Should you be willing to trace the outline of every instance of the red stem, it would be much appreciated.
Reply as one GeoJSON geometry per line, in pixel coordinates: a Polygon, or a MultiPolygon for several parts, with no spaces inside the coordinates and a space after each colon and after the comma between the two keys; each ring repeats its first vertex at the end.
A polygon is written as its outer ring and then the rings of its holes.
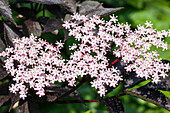
{"type": "Polygon", "coordinates": [[[115,60],[108,65],[108,67],[110,67],[119,61],[120,61],[120,58],[119,58],[115,60]]]}

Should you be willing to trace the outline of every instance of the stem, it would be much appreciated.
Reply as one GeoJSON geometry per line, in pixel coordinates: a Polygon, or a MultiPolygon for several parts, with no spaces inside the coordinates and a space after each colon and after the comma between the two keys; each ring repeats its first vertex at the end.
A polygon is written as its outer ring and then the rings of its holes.
{"type": "MultiPolygon", "coordinates": [[[[68,101],[54,101],[53,103],[61,104],[65,104],[76,103],[82,103],[78,100],[72,100],[68,101]]],[[[99,100],[84,100],[85,103],[97,102],[101,103],[100,102],[99,100]]]]}
{"type": "Polygon", "coordinates": [[[43,4],[43,17],[45,17],[45,6],[43,4]]]}
{"type": "MultiPolygon", "coordinates": [[[[51,103],[64,104],[77,103],[83,103],[78,100],[74,100],[64,101],[59,101],[57,100],[51,103]]],[[[92,100],[84,100],[85,103],[89,103],[96,102],[100,103],[100,100],[96,99],[92,100]]],[[[126,95],[126,93],[123,93],[119,95],[115,95],[114,97],[118,97],[126,95]]]]}
{"type": "Polygon", "coordinates": [[[31,6],[32,11],[34,8],[33,7],[33,3],[30,4],[31,6]]]}
{"type": "Polygon", "coordinates": [[[115,60],[108,65],[108,67],[110,67],[119,61],[120,61],[120,58],[119,58],[115,60]]]}
{"type": "Polygon", "coordinates": [[[91,79],[90,77],[86,78],[85,79],[85,75],[81,80],[79,84],[77,85],[76,86],[76,87],[67,92],[56,99],[59,99],[64,97],[75,91],[77,89],[84,83],[91,79]]]}

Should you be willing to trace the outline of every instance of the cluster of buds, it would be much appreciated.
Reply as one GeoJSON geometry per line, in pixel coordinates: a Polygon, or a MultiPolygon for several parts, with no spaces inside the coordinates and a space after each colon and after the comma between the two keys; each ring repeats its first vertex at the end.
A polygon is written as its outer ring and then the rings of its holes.
{"type": "Polygon", "coordinates": [[[72,17],[71,21],[66,21],[62,26],[69,30],[69,36],[73,36],[81,43],[77,44],[73,44],[70,48],[73,52],[68,60],[66,60],[61,57],[59,49],[63,47],[63,43],[57,42],[55,47],[47,42],[37,38],[32,35],[29,37],[17,38],[12,41],[15,45],[15,48],[9,47],[4,52],[0,53],[0,57],[7,57],[5,63],[5,67],[8,72],[13,76],[13,80],[16,83],[11,85],[10,90],[13,93],[19,92],[21,98],[25,99],[28,88],[32,88],[37,91],[37,95],[40,97],[45,95],[45,86],[48,86],[52,83],[59,82],[63,82],[67,81],[69,86],[76,86],[76,80],[79,76],[82,77],[87,75],[94,80],[90,82],[92,87],[95,87],[100,95],[100,96],[104,96],[107,91],[105,88],[105,84],[111,87],[115,87],[122,78],[119,70],[115,66],[108,67],[109,64],[107,56],[106,58],[107,51],[112,50],[111,43],[112,41],[119,49],[113,50],[113,54],[117,57],[122,59],[126,65],[125,67],[126,71],[135,71],[138,77],[146,78],[146,79],[150,78],[156,83],[160,82],[160,77],[164,78],[169,75],[165,74],[170,70],[169,64],[163,64],[160,58],[158,58],[159,54],[155,51],[150,51],[151,46],[161,47],[164,51],[168,49],[168,44],[163,42],[164,37],[170,36],[170,31],[167,32],[164,30],[160,32],[152,28],[152,24],[148,22],[145,23],[146,26],[137,26],[137,29],[134,31],[131,30],[130,25],[117,23],[117,17],[113,16],[110,16],[110,20],[106,21],[95,15],[89,18],[83,15],[75,14],[72,17]],[[13,65],[18,62],[17,66],[13,65]]]}

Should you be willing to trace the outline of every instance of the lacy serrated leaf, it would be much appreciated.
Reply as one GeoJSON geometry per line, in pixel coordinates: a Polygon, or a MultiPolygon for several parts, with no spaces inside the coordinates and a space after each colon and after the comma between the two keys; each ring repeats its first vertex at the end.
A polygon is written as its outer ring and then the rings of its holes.
{"type": "Polygon", "coordinates": [[[30,20],[26,20],[24,23],[23,31],[26,36],[28,36],[32,34],[35,36],[39,37],[41,34],[42,30],[40,25],[39,22],[34,21],[30,20]]]}
{"type": "Polygon", "coordinates": [[[20,94],[15,94],[11,93],[10,95],[11,99],[11,105],[9,109],[9,112],[15,104],[20,100],[19,95],[20,94]]]}
{"type": "Polygon", "coordinates": [[[51,4],[59,4],[57,5],[65,4],[67,2],[64,0],[26,0],[29,1],[37,3],[48,4],[50,5],[51,4]]]}
{"type": "Polygon", "coordinates": [[[148,89],[141,87],[142,88],[131,90],[133,91],[128,91],[124,93],[134,96],[135,96],[144,100],[150,102],[166,109],[170,111],[170,99],[169,99],[163,94],[159,91],[152,89],[148,89]]]}
{"type": "Polygon", "coordinates": [[[100,99],[101,102],[105,104],[104,105],[108,108],[109,112],[110,113],[124,113],[124,108],[122,103],[121,100],[116,97],[111,97],[104,99],[100,99]]]}
{"type": "Polygon", "coordinates": [[[57,20],[59,19],[53,18],[49,18],[51,19],[48,19],[47,23],[45,25],[43,32],[52,32],[58,29],[62,29],[63,28],[62,25],[61,21],[57,20]]]}
{"type": "Polygon", "coordinates": [[[16,24],[12,16],[12,14],[11,9],[10,9],[8,0],[1,0],[0,3],[0,14],[1,14],[9,20],[16,25],[16,24]]]}
{"type": "Polygon", "coordinates": [[[13,40],[11,39],[15,39],[17,37],[21,37],[21,36],[18,32],[14,31],[15,30],[11,28],[5,23],[3,23],[4,27],[4,38],[7,46],[9,46],[14,47],[13,40]]]}

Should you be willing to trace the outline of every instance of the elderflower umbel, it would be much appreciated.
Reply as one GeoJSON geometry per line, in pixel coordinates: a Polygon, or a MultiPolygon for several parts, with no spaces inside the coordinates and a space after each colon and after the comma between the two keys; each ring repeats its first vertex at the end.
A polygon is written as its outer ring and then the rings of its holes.
{"type": "Polygon", "coordinates": [[[29,87],[32,88],[37,92],[36,94],[40,97],[45,95],[45,92],[44,87],[50,85],[50,83],[53,83],[58,80],[58,76],[57,73],[60,73],[61,67],[64,63],[64,59],[63,61],[62,58],[59,54],[59,49],[63,44],[59,42],[55,42],[57,46],[54,47],[47,42],[40,39],[35,39],[37,38],[32,35],[29,37],[22,37],[21,39],[17,38],[13,40],[14,44],[15,44],[15,48],[6,48],[5,52],[0,53],[0,56],[7,57],[6,61],[5,62],[5,67],[8,72],[10,72],[11,76],[13,76],[13,81],[15,81],[15,83],[10,86],[9,90],[13,93],[19,92],[20,96],[20,98],[25,99],[27,92],[29,87]],[[17,63],[17,66],[14,66],[14,62],[17,63]],[[51,74],[46,74],[46,73],[50,73],[51,74]],[[30,85],[27,87],[26,86],[30,85]]]}
{"type": "Polygon", "coordinates": [[[70,59],[66,65],[67,67],[72,66],[72,68],[68,71],[63,71],[65,76],[70,75],[68,78],[70,83],[70,85],[74,85],[76,77],[80,75],[82,76],[87,74],[91,76],[91,78],[95,78],[91,83],[93,88],[95,87],[100,95],[101,96],[105,95],[106,90],[104,86],[105,84],[114,87],[117,85],[119,80],[122,80],[118,70],[114,67],[108,68],[108,61],[106,56],[106,52],[110,49],[110,42],[114,42],[119,49],[113,51],[113,53],[116,57],[121,58],[126,64],[130,64],[125,67],[126,71],[136,71],[137,77],[147,78],[145,79],[151,78],[156,83],[160,81],[160,77],[164,78],[168,75],[164,72],[169,72],[170,68],[169,64],[163,64],[161,60],[162,59],[158,59],[159,54],[155,51],[148,52],[152,46],[160,47],[164,50],[168,49],[168,44],[163,42],[163,38],[166,36],[170,36],[170,32],[166,32],[164,29],[161,33],[152,28],[152,24],[149,22],[145,23],[146,27],[138,25],[136,31],[132,31],[128,24],[115,23],[119,20],[114,15],[109,17],[112,18],[108,21],[102,20],[99,16],[95,15],[89,18],[76,13],[72,16],[72,20],[68,22],[66,21],[62,26],[69,30],[69,35],[76,37],[74,38],[82,43],[77,46],[73,45],[70,49],[75,51],[70,57],[70,59]],[[82,21],[84,23],[81,25],[75,23],[78,21],[82,21]],[[96,53],[94,54],[91,53],[96,53]]]}

